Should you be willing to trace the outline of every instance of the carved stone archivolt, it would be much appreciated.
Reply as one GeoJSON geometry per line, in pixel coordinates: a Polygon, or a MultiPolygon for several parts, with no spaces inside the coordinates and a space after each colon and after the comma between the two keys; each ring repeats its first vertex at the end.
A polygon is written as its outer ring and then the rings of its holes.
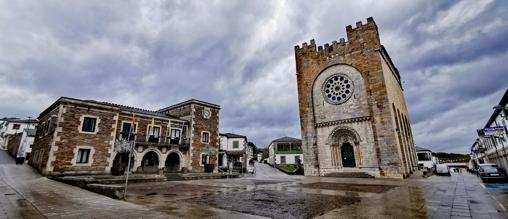
{"type": "Polygon", "coordinates": [[[333,130],[329,136],[328,140],[328,144],[331,145],[341,145],[344,143],[348,142],[354,145],[360,142],[361,140],[360,136],[353,128],[345,126],[338,126],[333,130]]]}
{"type": "Polygon", "coordinates": [[[333,130],[329,136],[328,141],[328,145],[330,145],[331,154],[332,166],[337,167],[343,167],[342,161],[343,163],[341,151],[343,150],[343,145],[348,145],[353,147],[353,151],[355,163],[354,166],[362,166],[361,152],[359,147],[361,140],[360,135],[353,128],[345,126],[338,126],[333,130]]]}

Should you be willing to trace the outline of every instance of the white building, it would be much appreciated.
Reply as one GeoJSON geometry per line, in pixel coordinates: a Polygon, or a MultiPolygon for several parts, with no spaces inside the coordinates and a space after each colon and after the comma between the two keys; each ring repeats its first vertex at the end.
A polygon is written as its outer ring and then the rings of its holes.
{"type": "Polygon", "coordinates": [[[289,164],[303,164],[302,147],[301,149],[302,140],[290,137],[283,137],[272,141],[269,146],[269,159],[268,161],[270,165],[289,164]]]}
{"type": "Polygon", "coordinates": [[[15,157],[22,157],[26,159],[28,159],[31,153],[32,147],[34,140],[36,132],[36,129],[23,129],[23,132],[15,134],[10,137],[9,142],[7,146],[7,149],[12,156],[15,157]]]}
{"type": "Polygon", "coordinates": [[[428,149],[420,147],[416,147],[417,158],[418,160],[418,165],[420,169],[434,169],[436,164],[437,164],[437,159],[432,155],[432,151],[428,149]]]}
{"type": "Polygon", "coordinates": [[[7,145],[9,144],[9,141],[15,134],[23,132],[23,129],[33,129],[36,127],[37,121],[36,119],[32,119],[28,118],[29,119],[11,118],[3,118],[1,119],[0,120],[0,149],[5,150],[7,149],[7,145]]]}
{"type": "Polygon", "coordinates": [[[247,167],[248,162],[253,158],[253,148],[249,146],[248,141],[246,136],[230,133],[220,133],[220,143],[219,158],[218,162],[221,169],[235,170],[239,170],[247,167]]]}
{"type": "Polygon", "coordinates": [[[471,147],[471,156],[477,164],[488,163],[494,163],[505,169],[508,169],[508,131],[506,126],[508,122],[506,121],[508,116],[508,88],[499,103],[499,104],[490,107],[494,108],[494,112],[490,117],[485,126],[481,129],[477,129],[478,138],[471,147]]]}

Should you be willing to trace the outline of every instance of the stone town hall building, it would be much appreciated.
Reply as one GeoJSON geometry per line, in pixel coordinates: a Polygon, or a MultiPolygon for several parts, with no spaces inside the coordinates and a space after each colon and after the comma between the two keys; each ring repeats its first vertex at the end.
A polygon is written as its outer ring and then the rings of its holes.
{"type": "Polygon", "coordinates": [[[380,41],[377,26],[372,18],[368,18],[367,23],[357,22],[355,28],[346,26],[347,41],[343,39],[317,47],[314,40],[295,47],[296,67],[300,117],[304,156],[305,175],[326,175],[339,172],[362,172],[378,177],[403,178],[412,173],[417,167],[415,148],[399,73],[380,41]]]}
{"type": "Polygon", "coordinates": [[[217,164],[216,155],[209,151],[216,151],[219,145],[219,105],[193,99],[156,111],[152,111],[110,103],[62,97],[39,115],[39,123],[29,162],[33,166],[45,175],[102,174],[123,174],[127,168],[128,158],[129,138],[134,144],[134,158],[131,163],[132,171],[140,173],[185,172],[204,172],[206,167],[210,168],[211,164],[217,164]],[[133,130],[134,134],[128,135],[131,128],[131,120],[133,113],[135,118],[133,130]]]}

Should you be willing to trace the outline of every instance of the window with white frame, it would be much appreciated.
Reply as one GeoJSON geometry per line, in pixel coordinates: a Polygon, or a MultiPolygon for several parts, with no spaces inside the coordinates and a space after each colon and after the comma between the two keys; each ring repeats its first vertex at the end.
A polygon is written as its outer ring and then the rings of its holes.
{"type": "Polygon", "coordinates": [[[84,116],[83,119],[81,130],[82,132],[95,133],[96,131],[97,118],[96,117],[92,117],[84,116]]]}
{"type": "Polygon", "coordinates": [[[76,159],[76,164],[88,164],[89,162],[90,153],[91,149],[89,149],[79,148],[78,151],[76,159]]]}
{"type": "Polygon", "coordinates": [[[147,131],[148,129],[147,137],[147,141],[150,142],[155,143],[159,143],[160,134],[161,130],[161,128],[160,126],[156,126],[152,127],[153,126],[149,125],[147,131]]]}
{"type": "Polygon", "coordinates": [[[171,128],[170,131],[170,144],[179,144],[180,142],[181,136],[181,132],[183,132],[179,129],[177,129],[171,128]]]}
{"type": "Polygon", "coordinates": [[[201,139],[202,143],[209,143],[209,141],[210,133],[205,131],[203,132],[202,133],[202,137],[201,139]]]}
{"type": "Polygon", "coordinates": [[[134,124],[133,128],[131,122],[122,122],[122,128],[121,135],[122,139],[127,139],[129,136],[129,132],[131,136],[131,139],[128,140],[133,140],[135,136],[133,133],[135,133],[137,128],[137,124],[134,124]],[[132,130],[131,128],[132,126],[132,130]]]}
{"type": "Polygon", "coordinates": [[[12,129],[15,130],[19,130],[21,126],[21,124],[13,124],[13,125],[12,129]]]}
{"type": "Polygon", "coordinates": [[[233,141],[233,149],[238,149],[239,147],[239,141],[233,141]]]}

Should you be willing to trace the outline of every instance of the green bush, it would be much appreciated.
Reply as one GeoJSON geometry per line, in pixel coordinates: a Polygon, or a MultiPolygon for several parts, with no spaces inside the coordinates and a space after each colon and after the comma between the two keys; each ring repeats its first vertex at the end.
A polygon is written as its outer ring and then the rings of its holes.
{"type": "Polygon", "coordinates": [[[281,164],[277,165],[277,168],[283,171],[284,172],[288,173],[292,173],[296,172],[298,168],[297,167],[296,165],[292,164],[281,164]]]}

